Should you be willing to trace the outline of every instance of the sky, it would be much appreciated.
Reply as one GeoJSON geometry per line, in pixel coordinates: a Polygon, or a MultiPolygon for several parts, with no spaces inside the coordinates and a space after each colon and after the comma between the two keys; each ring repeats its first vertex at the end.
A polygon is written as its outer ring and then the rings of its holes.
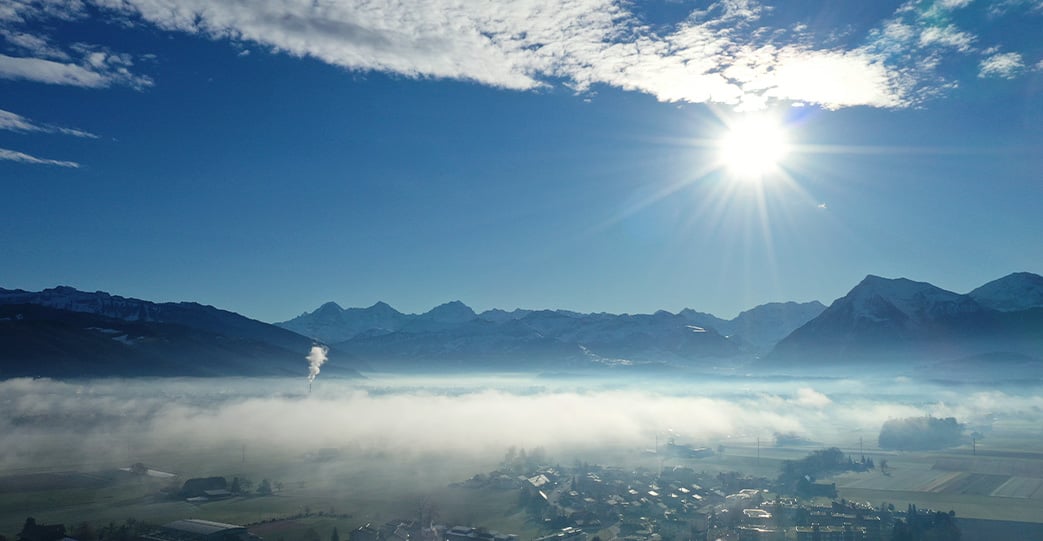
{"type": "Polygon", "coordinates": [[[925,281],[961,293],[1012,272],[1043,270],[1043,0],[947,0],[857,2],[724,0],[719,2],[581,0],[211,1],[205,0],[0,0],[0,287],[37,290],[61,284],[158,301],[198,301],[269,322],[286,320],[331,300],[350,307],[384,301],[404,312],[420,312],[457,298],[475,309],[560,308],[586,312],[643,313],[688,307],[728,318],[764,302],[820,300],[828,305],[869,274],[925,281]],[[784,140],[785,153],[751,178],[722,156],[722,142],[749,118],[760,119],[784,140]]]}

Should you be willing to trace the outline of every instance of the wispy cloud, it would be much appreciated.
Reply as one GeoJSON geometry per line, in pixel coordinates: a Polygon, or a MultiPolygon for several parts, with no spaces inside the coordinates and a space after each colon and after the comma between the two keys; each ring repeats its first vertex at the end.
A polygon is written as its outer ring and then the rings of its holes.
{"type": "Polygon", "coordinates": [[[935,45],[940,45],[953,48],[960,52],[968,52],[972,50],[972,44],[977,40],[976,36],[958,29],[953,25],[949,25],[942,27],[931,27],[923,29],[920,33],[919,38],[920,44],[924,46],[935,45]]]}
{"type": "Polygon", "coordinates": [[[694,12],[686,21],[664,33],[648,28],[626,9],[626,5],[612,0],[530,0],[501,4],[442,0],[418,2],[316,4],[305,0],[259,4],[215,3],[198,0],[171,1],[99,0],[99,4],[166,29],[256,43],[297,56],[310,56],[348,69],[392,72],[408,76],[463,79],[510,89],[532,89],[560,82],[582,93],[599,84],[648,93],[663,101],[700,103],[713,102],[757,109],[772,99],[790,99],[834,108],[856,105],[891,107],[903,105],[906,91],[900,73],[867,50],[842,51],[819,49],[803,44],[773,45],[770,33],[764,35],[753,25],[768,8],[754,0],[728,0],[712,4],[707,10],[694,12]]]}
{"type": "Polygon", "coordinates": [[[980,63],[980,68],[978,76],[982,78],[996,77],[1010,79],[1016,77],[1025,67],[1021,54],[1014,52],[1008,52],[1006,53],[997,53],[988,57],[980,63]]]}
{"type": "Polygon", "coordinates": [[[38,123],[27,118],[12,112],[0,109],[0,130],[5,130],[19,132],[28,132],[53,133],[85,138],[90,138],[95,139],[99,137],[92,133],[82,130],[38,123]]]}
{"type": "Polygon", "coordinates": [[[4,160],[30,164],[49,165],[70,168],[79,168],[80,164],[72,161],[56,160],[36,157],[22,152],[0,148],[0,160],[4,160]]]}
{"type": "Polygon", "coordinates": [[[14,57],[0,54],[0,78],[19,80],[26,80],[48,84],[67,85],[91,88],[102,88],[120,84],[140,88],[153,85],[150,78],[130,73],[126,64],[119,56],[98,52],[87,56],[83,64],[68,63],[33,57],[14,57]]]}
{"type": "MultiPolygon", "coordinates": [[[[316,2],[305,0],[270,2],[213,2],[209,0],[89,0],[110,19],[156,27],[302,57],[310,57],[350,70],[387,72],[409,77],[458,79],[508,89],[527,90],[562,85],[584,94],[600,84],[650,94],[662,101],[727,104],[742,109],[756,109],[781,100],[838,108],[852,106],[909,107],[956,84],[939,72],[944,54],[980,54],[979,36],[955,24],[954,12],[971,8],[971,0],[910,0],[863,38],[854,37],[848,46],[824,45],[800,22],[791,27],[770,27],[771,5],[755,0],[720,0],[693,12],[678,24],[650,26],[619,0],[521,0],[498,4],[473,0],[428,0],[316,2]]],[[[6,40],[30,54],[24,58],[0,57],[0,77],[93,87],[122,84],[144,88],[152,80],[130,72],[130,57],[98,51],[61,51],[44,37],[9,30],[6,40]]],[[[88,17],[83,1],[40,0],[10,4],[0,18],[17,22],[49,17],[88,17]]]]}
{"type": "Polygon", "coordinates": [[[42,83],[97,88],[122,85],[140,88],[151,86],[152,82],[148,77],[130,72],[133,61],[129,55],[111,52],[99,46],[75,43],[64,47],[36,29],[18,28],[36,20],[76,20],[87,16],[85,4],[79,0],[36,0],[32,1],[14,0],[0,6],[0,35],[10,54],[0,54],[0,78],[32,81],[42,83]]]}
{"type": "Polygon", "coordinates": [[[0,28],[0,36],[11,46],[27,53],[32,56],[66,61],[71,59],[67,53],[51,43],[51,41],[48,37],[24,32],[13,31],[8,29],[0,28]]]}
{"type": "Polygon", "coordinates": [[[48,19],[71,20],[83,16],[86,6],[82,0],[7,0],[0,4],[0,21],[23,23],[36,19],[48,19]]]}

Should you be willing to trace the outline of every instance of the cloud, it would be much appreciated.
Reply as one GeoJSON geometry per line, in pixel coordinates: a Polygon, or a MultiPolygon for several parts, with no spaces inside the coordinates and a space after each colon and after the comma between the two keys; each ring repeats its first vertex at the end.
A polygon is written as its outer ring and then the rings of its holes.
{"type": "Polygon", "coordinates": [[[799,388],[797,394],[795,401],[799,404],[804,406],[816,408],[823,408],[833,404],[832,400],[826,395],[810,388],[799,388]]]}
{"type": "Polygon", "coordinates": [[[21,32],[17,32],[2,28],[0,28],[0,34],[6,42],[17,49],[28,52],[32,56],[66,61],[70,60],[70,56],[65,52],[53,45],[47,37],[21,32]]]}
{"type": "Polygon", "coordinates": [[[1043,0],[995,0],[989,7],[989,12],[992,16],[997,17],[1005,15],[1018,8],[1025,9],[1038,13],[1043,12],[1043,0]]]}
{"type": "MultiPolygon", "coordinates": [[[[693,11],[681,23],[650,25],[629,9],[631,4],[618,0],[522,0],[497,4],[478,0],[398,0],[319,2],[308,0],[261,2],[190,0],[89,0],[110,20],[230,41],[245,54],[247,45],[293,56],[313,58],[349,70],[386,72],[408,77],[454,79],[514,90],[542,89],[560,85],[590,95],[598,84],[649,94],[662,101],[727,104],[743,110],[763,108],[774,102],[798,102],[832,109],[856,106],[891,108],[913,106],[956,85],[941,73],[946,53],[977,54],[978,36],[954,24],[953,12],[968,7],[970,0],[909,0],[861,41],[852,34],[843,39],[854,43],[839,47],[835,28],[820,40],[800,21],[789,27],[771,27],[765,22],[773,9],[757,0],[721,0],[693,11]]],[[[93,87],[123,84],[140,88],[152,84],[151,79],[129,73],[129,57],[109,53],[98,62],[98,51],[78,51],[68,59],[44,37],[10,31],[7,39],[33,56],[0,62],[0,77],[93,87]]],[[[56,15],[60,1],[16,2],[3,17],[15,22],[61,16],[71,20],[89,16],[82,2],[73,2],[67,13],[56,15]]]]}
{"type": "Polygon", "coordinates": [[[127,60],[123,57],[98,51],[87,55],[82,64],[68,63],[33,57],[16,57],[0,54],[0,78],[18,80],[25,80],[48,84],[67,85],[91,88],[102,88],[114,85],[125,85],[137,88],[152,86],[151,78],[133,74],[127,68],[127,60]]]}
{"type": "MultiPolygon", "coordinates": [[[[0,383],[8,402],[0,418],[0,459],[30,451],[44,438],[58,438],[62,427],[35,426],[26,419],[54,419],[64,423],[96,425],[97,433],[132,432],[154,447],[180,442],[181,447],[233,439],[239,441],[262,439],[271,447],[299,448],[302,441],[318,447],[358,444],[375,451],[424,452],[436,450],[467,455],[486,452],[501,453],[510,445],[562,447],[609,445],[639,446],[652,441],[654,434],[672,428],[687,440],[727,437],[751,431],[769,433],[776,429],[804,433],[809,430],[798,416],[788,415],[802,407],[772,395],[731,400],[710,396],[676,396],[632,390],[597,391],[547,390],[532,392],[455,384],[453,390],[392,384],[376,392],[327,380],[311,399],[277,392],[276,382],[181,381],[64,383],[39,380],[13,380],[0,383]]],[[[299,386],[298,382],[278,381],[284,390],[299,386]]]]}
{"type": "Polygon", "coordinates": [[[79,168],[80,164],[76,162],[50,159],[40,158],[24,153],[7,149],[0,148],[0,160],[13,161],[22,163],[46,165],[51,165],[70,168],[79,168]]]}
{"type": "Polygon", "coordinates": [[[168,461],[170,449],[204,449],[257,442],[268,450],[300,454],[310,449],[351,447],[367,452],[390,453],[392,459],[440,451],[465,459],[479,455],[500,457],[508,446],[544,446],[551,452],[572,449],[618,448],[636,450],[651,447],[656,434],[676,432],[679,442],[710,446],[780,432],[797,434],[830,445],[846,445],[862,433],[874,437],[886,419],[921,415],[954,416],[961,422],[976,423],[990,415],[1007,420],[1019,419],[1021,426],[1039,422],[1043,416],[1043,395],[1021,388],[1018,394],[961,388],[958,392],[915,382],[815,382],[817,389],[800,386],[794,394],[793,384],[754,381],[711,383],[656,381],[621,387],[617,382],[585,381],[586,388],[577,388],[575,381],[517,378],[496,381],[458,377],[440,379],[388,378],[364,382],[329,379],[316,382],[315,394],[304,396],[300,379],[194,379],[190,378],[60,381],[22,378],[0,381],[5,407],[0,410],[0,466],[40,466],[42,453],[72,448],[85,463],[112,453],[112,441],[124,442],[138,453],[162,452],[168,461]]]}
{"type": "Polygon", "coordinates": [[[44,124],[40,124],[18,114],[0,109],[0,130],[5,130],[19,132],[27,132],[54,133],[75,136],[76,137],[97,139],[98,136],[87,131],[44,124]]]}
{"type": "Polygon", "coordinates": [[[931,27],[923,29],[919,36],[919,41],[921,46],[939,45],[953,48],[960,52],[968,52],[972,50],[972,45],[977,38],[972,34],[959,30],[953,25],[941,27],[931,27]]]}
{"type": "Polygon", "coordinates": [[[1011,79],[1017,76],[1025,67],[1022,57],[1019,53],[1013,52],[1006,53],[998,53],[988,57],[980,63],[979,77],[984,78],[995,77],[1011,79]]]}
{"type": "Polygon", "coordinates": [[[908,78],[887,66],[881,58],[860,50],[843,52],[829,51],[806,51],[791,47],[779,51],[773,72],[753,83],[767,86],[766,95],[775,98],[815,103],[831,108],[865,105],[877,107],[898,107],[904,104],[912,85],[908,78]]]}
{"type": "Polygon", "coordinates": [[[0,21],[22,23],[35,19],[48,19],[71,20],[84,16],[86,6],[82,0],[7,0],[0,5],[0,21]]]}
{"type": "Polygon", "coordinates": [[[751,109],[765,106],[769,100],[798,100],[834,108],[856,105],[891,107],[904,105],[906,89],[900,73],[866,51],[823,50],[800,44],[778,46],[752,25],[769,9],[755,0],[720,1],[664,32],[651,29],[626,10],[626,4],[612,0],[529,0],[507,3],[436,0],[396,2],[318,4],[304,0],[270,3],[211,2],[202,0],[97,0],[97,4],[124,16],[143,20],[164,29],[252,43],[292,55],[313,57],[351,70],[390,72],[406,76],[467,80],[502,88],[523,90],[547,87],[559,82],[582,93],[599,84],[651,94],[661,101],[729,104],[751,109]],[[819,67],[811,85],[800,77],[819,67]]]}

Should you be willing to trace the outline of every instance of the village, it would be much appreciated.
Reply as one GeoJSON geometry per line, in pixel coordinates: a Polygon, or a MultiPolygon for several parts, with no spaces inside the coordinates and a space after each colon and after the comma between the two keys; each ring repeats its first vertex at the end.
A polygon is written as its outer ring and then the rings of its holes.
{"type": "MultiPolygon", "coordinates": [[[[816,452],[788,467],[778,479],[748,476],[737,472],[711,474],[700,472],[688,465],[676,465],[655,470],[640,468],[633,469],[577,463],[572,466],[533,466],[531,461],[506,460],[501,469],[475,476],[458,484],[462,487],[516,489],[520,505],[553,532],[535,541],[671,541],[678,540],[767,541],[786,540],[809,541],[879,541],[892,538],[893,532],[917,524],[923,529],[943,529],[954,524],[954,514],[919,510],[911,506],[906,510],[836,499],[836,485],[816,482],[810,474],[787,476],[827,457],[858,471],[871,467],[871,461],[855,461],[832,450],[816,452]]],[[[665,451],[686,458],[709,456],[706,449],[675,446],[672,441],[665,451]]]]}

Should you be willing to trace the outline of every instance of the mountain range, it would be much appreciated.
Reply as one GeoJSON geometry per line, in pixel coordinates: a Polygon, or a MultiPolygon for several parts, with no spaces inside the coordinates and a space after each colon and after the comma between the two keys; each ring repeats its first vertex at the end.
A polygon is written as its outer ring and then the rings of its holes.
{"type": "Polygon", "coordinates": [[[838,363],[875,360],[907,362],[925,359],[945,361],[973,358],[1001,358],[1036,360],[1043,358],[1043,277],[1029,273],[1015,273],[986,284],[966,294],[959,294],[939,288],[931,284],[904,279],[888,279],[870,275],[819,315],[781,340],[768,356],[769,360],[784,363],[838,363]]]}
{"type": "Polygon", "coordinates": [[[460,301],[452,301],[422,314],[404,314],[381,302],[367,308],[343,308],[331,302],[291,320],[276,325],[333,345],[339,349],[372,361],[376,365],[421,365],[434,361],[454,363],[462,366],[482,363],[504,368],[519,364],[536,364],[546,367],[577,367],[591,364],[678,363],[683,364],[710,359],[722,360],[766,352],[779,340],[823,311],[826,307],[816,301],[805,303],[771,303],[748,310],[731,320],[724,320],[710,314],[685,309],[675,314],[664,311],[648,314],[581,313],[564,310],[495,309],[477,313],[460,301]]]}
{"type": "Polygon", "coordinates": [[[868,276],[827,308],[819,302],[764,304],[728,320],[690,309],[649,314],[580,313],[564,310],[495,309],[478,313],[457,300],[420,314],[403,314],[382,301],[367,308],[342,308],[332,301],[283,323],[269,324],[198,303],[158,303],[62,286],[37,292],[0,289],[0,376],[300,375],[306,372],[305,354],[316,341],[330,346],[330,361],[322,371],[351,377],[370,370],[535,370],[611,367],[695,367],[757,366],[784,371],[796,366],[841,367],[857,362],[950,363],[966,368],[1011,363],[1038,369],[1043,355],[1043,277],[1025,272],[1011,274],[961,295],[924,282],[868,276]]]}
{"type": "MultiPolygon", "coordinates": [[[[83,292],[70,287],[61,286],[37,292],[0,289],[0,377],[27,376],[173,376],[294,375],[308,372],[305,357],[313,344],[312,340],[291,331],[210,306],[187,302],[159,303],[113,295],[105,292],[83,292]]],[[[343,352],[331,352],[342,360],[332,370],[346,376],[359,376],[357,369],[369,368],[343,352]]]]}

